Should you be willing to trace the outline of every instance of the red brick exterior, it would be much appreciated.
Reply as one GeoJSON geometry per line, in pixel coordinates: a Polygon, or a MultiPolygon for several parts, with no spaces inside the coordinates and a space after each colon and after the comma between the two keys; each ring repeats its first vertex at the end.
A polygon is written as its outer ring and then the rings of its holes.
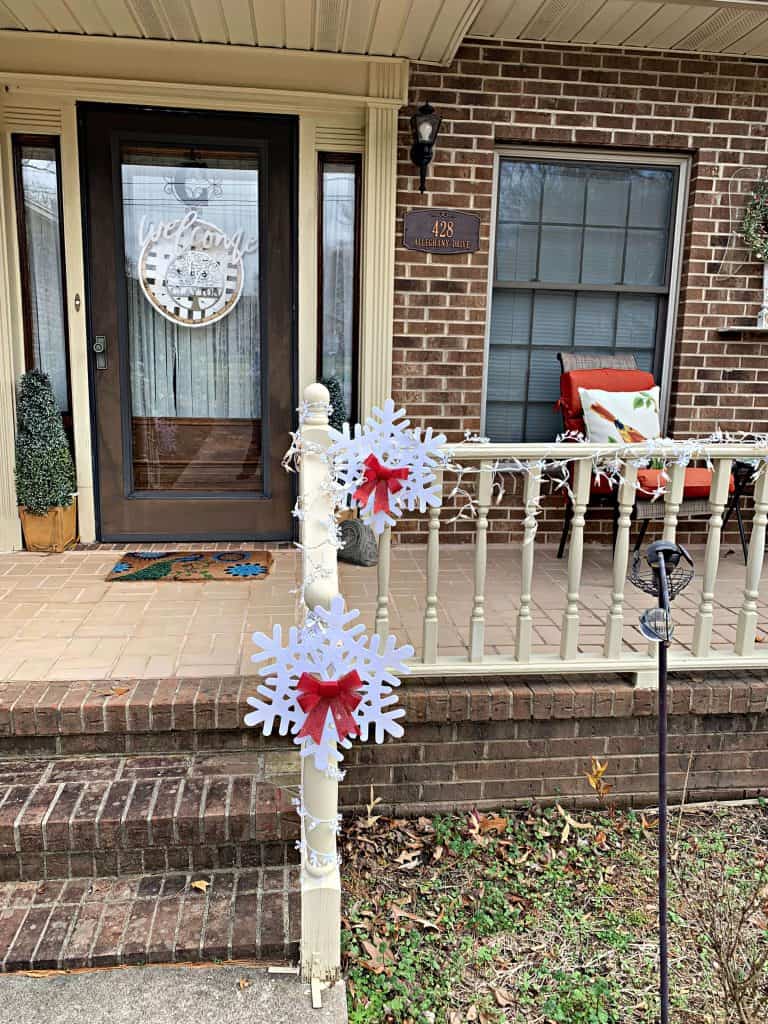
{"type": "MultiPolygon", "coordinates": [[[[296,823],[286,788],[297,785],[298,754],[289,737],[266,737],[242,724],[254,677],[228,677],[221,679],[158,679],[129,684],[129,695],[109,696],[101,683],[10,683],[1,688],[0,755],[6,762],[0,793],[0,883],[10,880],[139,874],[143,872],[271,868],[291,862],[296,823]],[[173,787],[184,782],[181,799],[170,799],[173,787]],[[86,788],[97,791],[89,804],[81,795],[86,788]]],[[[608,762],[615,803],[647,806],[655,801],[657,694],[633,687],[618,676],[556,678],[531,675],[512,679],[408,679],[398,695],[405,711],[405,736],[397,742],[356,744],[346,753],[340,797],[345,814],[366,807],[372,785],[385,813],[411,814],[481,807],[500,807],[531,799],[580,803],[595,801],[584,776],[592,755],[608,762]]],[[[689,800],[742,798],[768,793],[768,681],[762,671],[697,675],[672,673],[670,699],[670,786],[673,797],[680,794],[687,773],[689,800]]]]}
{"type": "MultiPolygon", "coordinates": [[[[586,779],[592,755],[609,764],[605,780],[613,786],[609,802],[624,806],[648,807],[657,803],[657,694],[615,680],[572,679],[568,682],[533,677],[509,682],[498,680],[469,685],[453,680],[408,683],[400,694],[406,707],[406,732],[402,741],[377,746],[355,745],[346,758],[348,773],[339,793],[345,809],[366,807],[372,785],[383,813],[408,814],[507,807],[532,800],[594,806],[597,800],[586,779]]],[[[669,798],[691,802],[758,797],[768,792],[768,684],[756,673],[741,673],[737,682],[725,675],[700,677],[674,676],[669,703],[669,798]]]]}
{"type": "MultiPolygon", "coordinates": [[[[461,47],[452,66],[444,70],[416,64],[411,72],[410,104],[401,117],[396,250],[393,391],[415,418],[443,429],[453,441],[480,428],[494,149],[499,144],[530,145],[683,154],[691,157],[690,195],[686,220],[669,423],[672,436],[703,436],[718,427],[733,431],[767,431],[768,343],[753,333],[722,339],[716,331],[727,324],[755,322],[762,284],[759,264],[749,263],[741,280],[717,280],[728,236],[728,183],[736,168],[753,168],[755,180],[768,162],[768,65],[755,61],[603,49],[472,42],[461,47]],[[406,251],[400,244],[405,210],[429,205],[476,210],[482,218],[480,251],[472,255],[442,256],[406,251]],[[444,117],[425,196],[419,196],[416,171],[409,159],[409,114],[428,98],[444,117]]],[[[492,539],[504,540],[517,529],[500,510],[492,518],[492,539]]],[[[541,535],[551,541],[558,529],[552,517],[552,530],[541,535]]]]}

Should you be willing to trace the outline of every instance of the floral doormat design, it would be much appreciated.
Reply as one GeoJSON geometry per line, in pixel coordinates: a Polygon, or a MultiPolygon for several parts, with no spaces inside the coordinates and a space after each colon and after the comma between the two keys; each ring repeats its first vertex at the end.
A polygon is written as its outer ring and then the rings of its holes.
{"type": "Polygon", "coordinates": [[[125,581],[164,581],[254,580],[264,578],[270,573],[273,562],[273,555],[267,551],[246,551],[160,552],[144,551],[124,553],[106,577],[106,582],[125,581]]]}

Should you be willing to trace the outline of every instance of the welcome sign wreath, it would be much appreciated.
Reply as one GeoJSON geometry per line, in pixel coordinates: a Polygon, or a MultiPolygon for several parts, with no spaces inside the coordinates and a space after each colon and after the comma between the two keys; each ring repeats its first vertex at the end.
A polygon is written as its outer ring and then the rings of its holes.
{"type": "Polygon", "coordinates": [[[201,219],[196,210],[190,210],[181,218],[154,224],[143,218],[140,229],[141,250],[138,263],[140,285],[147,299],[160,314],[172,322],[195,328],[210,325],[227,316],[237,304],[242,294],[244,283],[244,256],[258,249],[258,238],[246,238],[241,230],[230,236],[217,226],[201,219]]]}

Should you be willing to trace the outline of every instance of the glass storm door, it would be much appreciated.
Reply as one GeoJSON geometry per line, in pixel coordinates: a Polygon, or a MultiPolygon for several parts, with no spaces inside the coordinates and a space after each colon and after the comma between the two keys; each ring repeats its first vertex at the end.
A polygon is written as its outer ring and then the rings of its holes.
{"type": "Polygon", "coordinates": [[[295,123],[291,118],[148,111],[90,106],[81,110],[87,202],[91,375],[95,406],[101,539],[277,539],[291,536],[291,481],[281,468],[294,408],[294,272],[293,167],[295,123]]]}

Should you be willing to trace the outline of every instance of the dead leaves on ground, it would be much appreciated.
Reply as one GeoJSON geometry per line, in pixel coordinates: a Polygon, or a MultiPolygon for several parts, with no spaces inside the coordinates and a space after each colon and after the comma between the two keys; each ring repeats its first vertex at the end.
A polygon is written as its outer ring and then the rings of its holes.
{"type": "Polygon", "coordinates": [[[373,932],[371,940],[363,939],[360,943],[368,958],[357,961],[377,975],[383,973],[395,963],[395,957],[388,943],[373,932]]]}
{"type": "Polygon", "coordinates": [[[373,858],[381,863],[395,864],[397,870],[410,872],[424,865],[431,857],[434,846],[434,829],[430,818],[423,817],[415,820],[392,818],[372,813],[380,800],[371,793],[371,800],[367,807],[367,814],[355,820],[345,827],[344,849],[346,862],[353,864],[373,858]]]}
{"type": "Polygon", "coordinates": [[[492,814],[480,814],[476,809],[469,813],[468,830],[470,835],[478,845],[484,846],[488,844],[492,835],[499,836],[506,832],[508,824],[508,818],[492,814]]]}
{"type": "MultiPolygon", "coordinates": [[[[432,819],[423,816],[414,820],[390,817],[373,812],[380,802],[371,789],[371,797],[364,814],[344,828],[344,861],[353,868],[358,864],[370,867],[372,862],[399,872],[416,875],[423,871],[436,872],[443,869],[443,862],[456,856],[451,846],[437,840],[432,819]]],[[[464,835],[478,850],[513,858],[515,864],[522,865],[531,857],[534,849],[547,863],[556,857],[558,847],[568,845],[576,836],[589,837],[590,844],[600,849],[608,848],[606,830],[597,830],[593,824],[581,821],[558,803],[555,808],[563,825],[543,819],[539,810],[530,810],[523,822],[533,830],[531,846],[521,850],[519,841],[510,835],[511,817],[495,813],[484,813],[474,808],[464,819],[464,835]]],[[[606,794],[611,787],[602,780],[608,765],[593,758],[593,788],[606,794]]]]}
{"type": "Polygon", "coordinates": [[[131,688],[126,686],[121,686],[117,685],[104,692],[99,693],[97,696],[106,698],[123,696],[130,692],[131,688]]]}
{"type": "Polygon", "coordinates": [[[497,1017],[489,1015],[488,1013],[473,1004],[467,1009],[466,1013],[458,1010],[453,1010],[449,1011],[448,1020],[448,1024],[465,1024],[465,1022],[476,1022],[476,1024],[495,1024],[497,1017]]]}
{"type": "Polygon", "coordinates": [[[583,823],[576,820],[558,803],[556,807],[558,813],[565,823],[561,835],[560,840],[563,845],[566,844],[570,836],[571,829],[580,830],[593,830],[593,825],[589,823],[583,823]]]}
{"type": "Polygon", "coordinates": [[[498,1006],[505,1007],[513,1005],[515,1001],[513,993],[508,989],[504,987],[492,987],[491,991],[498,1006]]]}

